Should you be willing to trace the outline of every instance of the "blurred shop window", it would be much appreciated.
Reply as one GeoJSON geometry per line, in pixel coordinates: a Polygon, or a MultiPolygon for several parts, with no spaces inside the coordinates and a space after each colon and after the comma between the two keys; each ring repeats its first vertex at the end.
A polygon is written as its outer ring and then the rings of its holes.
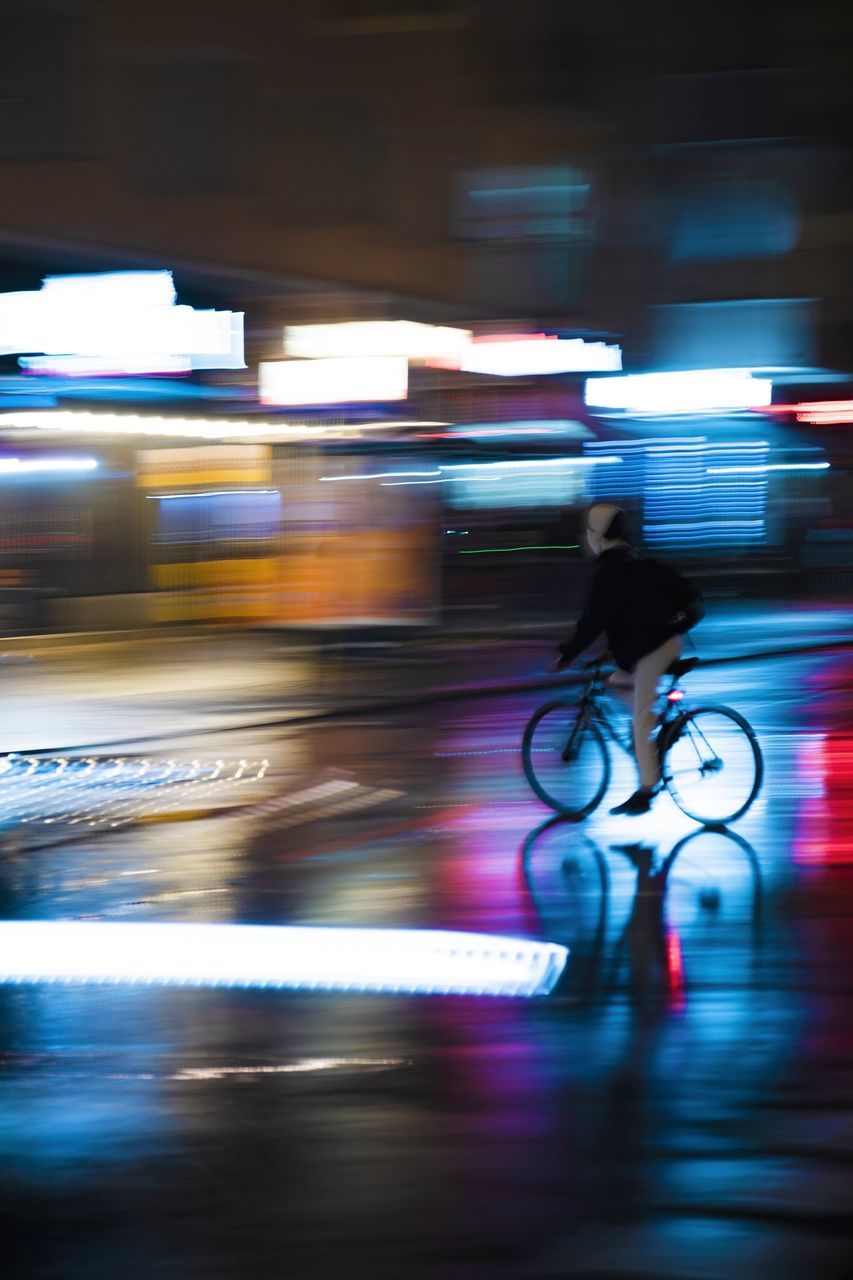
{"type": "Polygon", "coordinates": [[[693,188],[677,202],[671,246],[671,258],[677,261],[702,261],[781,256],[791,252],[796,247],[799,231],[799,218],[795,198],[787,185],[780,181],[738,181],[705,183],[693,188]]]}
{"type": "Polygon", "coordinates": [[[172,193],[228,190],[241,187],[245,103],[252,83],[247,63],[224,55],[203,57],[164,59],[136,64],[129,72],[126,164],[141,189],[153,193],[172,193]]]}
{"type": "Polygon", "coordinates": [[[472,245],[467,262],[467,286],[471,300],[495,306],[558,307],[574,303],[583,297],[593,232],[590,176],[584,171],[569,165],[520,167],[471,171],[461,175],[455,225],[457,235],[472,245]]]}
{"type": "Polygon", "coordinates": [[[569,166],[542,166],[506,169],[483,170],[464,174],[459,229],[464,238],[498,241],[584,240],[590,234],[589,204],[590,186],[588,174],[569,166]]]}
{"type": "Polygon", "coordinates": [[[381,218],[386,208],[387,141],[372,103],[362,96],[325,87],[313,91],[301,90],[284,93],[280,99],[280,117],[277,152],[267,180],[277,182],[275,197],[280,213],[290,221],[318,223],[351,222],[381,218]]]}
{"type": "Polygon", "coordinates": [[[73,148],[76,111],[75,83],[79,82],[78,69],[80,21],[76,16],[47,5],[0,3],[0,158],[35,158],[66,157],[73,148]]]}

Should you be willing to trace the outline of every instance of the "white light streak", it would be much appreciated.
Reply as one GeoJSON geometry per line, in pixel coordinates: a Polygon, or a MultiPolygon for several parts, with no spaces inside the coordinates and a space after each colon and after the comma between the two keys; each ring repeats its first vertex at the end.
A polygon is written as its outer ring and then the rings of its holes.
{"type": "Polygon", "coordinates": [[[96,459],[88,457],[81,458],[67,457],[35,457],[23,460],[19,458],[0,458],[0,475],[18,475],[40,473],[86,472],[96,470],[100,464],[96,459]]]}
{"type": "Polygon", "coordinates": [[[0,922],[0,983],[61,982],[284,988],[334,991],[539,997],[552,991],[564,968],[568,954],[566,947],[552,943],[485,934],[427,930],[159,923],[94,923],[78,921],[0,922]]]}
{"type": "Polygon", "coordinates": [[[791,471],[798,472],[802,471],[825,470],[830,468],[830,462],[825,461],[814,463],[764,464],[737,466],[711,467],[707,469],[707,474],[746,474],[750,473],[763,474],[768,472],[791,471]]]}
{"type": "Polygon", "coordinates": [[[226,496],[234,497],[253,496],[280,496],[279,491],[274,489],[232,489],[231,490],[197,491],[166,493],[156,493],[146,495],[147,499],[158,501],[176,499],[221,497],[226,496]]]}
{"type": "Polygon", "coordinates": [[[224,1079],[235,1076],[306,1074],[337,1070],[365,1070],[407,1066],[412,1065],[410,1060],[399,1058],[309,1058],[290,1063],[266,1065],[183,1068],[169,1075],[168,1080],[190,1082],[224,1079]]]}
{"type": "Polygon", "coordinates": [[[0,353],[44,353],[23,358],[22,364],[31,373],[85,376],[186,372],[197,368],[245,368],[243,353],[243,314],[228,311],[198,310],[186,305],[177,305],[172,277],[169,271],[140,271],[46,277],[39,291],[0,294],[0,353]]]}
{"type": "Polygon", "coordinates": [[[398,320],[394,321],[363,321],[287,326],[284,331],[284,351],[287,356],[307,358],[335,358],[393,356],[413,360],[423,360],[433,357],[449,356],[467,349],[473,336],[469,330],[398,320]]]}
{"type": "Polygon", "coordinates": [[[356,481],[368,479],[375,479],[393,477],[412,477],[437,476],[441,473],[439,469],[425,470],[396,472],[364,473],[350,475],[324,476],[320,477],[320,482],[356,481]]]}
{"type": "Polygon", "coordinates": [[[360,358],[332,358],[263,362],[259,363],[259,400],[265,405],[300,406],[345,403],[394,401],[405,399],[408,391],[408,363],[404,357],[378,357],[360,358]]]}
{"type": "Polygon", "coordinates": [[[501,377],[544,376],[563,373],[618,372],[622,367],[622,354],[620,346],[577,339],[565,339],[543,334],[496,339],[476,340],[458,356],[445,360],[429,361],[441,367],[457,369],[464,372],[501,377]]]}
{"type": "Polygon", "coordinates": [[[296,424],[247,419],[241,420],[191,418],[62,410],[23,410],[0,415],[0,432],[10,430],[34,430],[58,434],[137,437],[153,436],[170,438],[224,441],[243,440],[263,440],[287,442],[348,439],[357,439],[376,432],[393,432],[399,426],[425,425],[430,426],[443,424],[381,422],[350,424],[296,424]]]}
{"type": "Polygon", "coordinates": [[[631,375],[611,378],[593,378],[586,380],[585,403],[594,408],[640,414],[676,415],[706,412],[736,411],[767,406],[772,402],[772,382],[768,379],[753,377],[749,370],[701,370],[631,375]]]}

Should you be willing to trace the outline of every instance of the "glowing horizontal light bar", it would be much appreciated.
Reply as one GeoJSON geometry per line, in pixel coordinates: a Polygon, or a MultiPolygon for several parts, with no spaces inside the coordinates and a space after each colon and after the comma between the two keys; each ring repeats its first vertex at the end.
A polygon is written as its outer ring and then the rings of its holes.
{"type": "Polygon", "coordinates": [[[499,480],[509,473],[519,471],[543,475],[547,469],[568,469],[621,463],[623,458],[613,455],[563,458],[504,460],[486,463],[470,463],[445,465],[431,470],[370,473],[319,477],[322,482],[358,481],[376,479],[382,480],[384,485],[392,484],[424,484],[441,483],[447,480],[463,480],[485,475],[494,480],[499,480]],[[409,479],[409,477],[432,477],[428,479],[409,479]]]}
{"type": "Polygon", "coordinates": [[[853,401],[849,400],[805,402],[796,404],[772,407],[773,411],[788,413],[795,412],[797,422],[816,425],[828,425],[853,423],[853,401]]]}
{"type": "Polygon", "coordinates": [[[404,357],[332,358],[263,362],[259,363],[259,399],[264,404],[286,406],[365,402],[395,401],[406,398],[408,387],[408,363],[404,357]]]}
{"type": "Polygon", "coordinates": [[[156,358],[156,368],[154,367],[155,357],[147,355],[94,356],[64,356],[60,355],[21,357],[18,362],[25,372],[32,375],[56,377],[129,377],[141,375],[173,375],[189,373],[193,367],[190,357],[165,355],[156,358]]]}
{"type": "Polygon", "coordinates": [[[33,457],[35,458],[22,460],[18,458],[0,458],[0,474],[16,475],[38,473],[85,472],[95,470],[99,465],[97,460],[93,458],[55,457],[33,457]]]}
{"type": "Polygon", "coordinates": [[[721,411],[735,411],[769,405],[772,397],[772,383],[769,379],[755,378],[747,371],[731,370],[702,370],[665,373],[629,375],[612,378],[591,378],[586,381],[585,400],[589,406],[600,409],[624,411],[642,414],[676,414],[721,411]]]}
{"type": "Polygon", "coordinates": [[[280,496],[279,491],[274,489],[231,489],[227,490],[199,491],[191,491],[179,493],[157,493],[145,495],[148,500],[161,501],[179,499],[220,497],[224,496],[231,497],[258,496],[280,496]]]}
{"type": "Polygon", "coordinates": [[[486,463],[464,463],[447,465],[440,468],[443,472],[477,472],[485,470],[513,470],[548,467],[581,467],[618,464],[624,460],[618,455],[601,455],[599,456],[577,456],[564,458],[542,459],[522,459],[504,460],[486,463]]]}
{"type": "Polygon", "coordinates": [[[399,320],[395,321],[367,321],[287,326],[284,331],[284,349],[287,356],[309,358],[394,356],[414,360],[449,356],[468,347],[473,339],[469,330],[399,320]]]}
{"type": "Polygon", "coordinates": [[[142,271],[47,277],[39,291],[0,294],[0,353],[44,353],[25,356],[21,364],[30,373],[63,376],[101,376],[113,374],[171,373],[210,368],[243,368],[243,313],[195,309],[186,305],[177,305],[170,271],[142,271]]]}
{"type": "Polygon", "coordinates": [[[559,436],[575,438],[591,434],[580,422],[569,420],[536,420],[499,423],[472,424],[452,426],[441,438],[463,437],[473,439],[506,438],[512,439],[527,436],[559,436]]]}
{"type": "Polygon", "coordinates": [[[580,339],[566,339],[543,334],[478,339],[456,356],[427,361],[433,366],[492,376],[509,377],[545,375],[574,372],[618,372],[622,367],[622,355],[620,346],[580,339]]]}
{"type": "Polygon", "coordinates": [[[357,439],[368,433],[393,431],[400,426],[430,426],[443,424],[378,422],[345,425],[299,424],[253,420],[203,419],[58,410],[23,410],[0,415],[0,433],[9,430],[43,430],[51,433],[106,436],[151,436],[207,440],[264,439],[287,441],[311,441],[323,439],[357,439]]]}
{"type": "Polygon", "coordinates": [[[439,469],[394,472],[362,473],[350,475],[328,476],[319,477],[322,482],[341,481],[356,481],[368,479],[395,477],[414,477],[437,476],[441,473],[439,469]]]}
{"type": "Polygon", "coordinates": [[[761,464],[738,466],[711,467],[707,469],[707,474],[743,474],[752,473],[763,474],[768,472],[825,470],[830,468],[830,462],[825,461],[813,463],[767,464],[761,464]]]}
{"type": "Polygon", "coordinates": [[[99,923],[74,921],[0,922],[0,983],[43,982],[173,984],[196,986],[262,987],[340,991],[537,997],[551,992],[566,964],[568,949],[557,944],[492,935],[446,931],[168,923],[99,923]]]}

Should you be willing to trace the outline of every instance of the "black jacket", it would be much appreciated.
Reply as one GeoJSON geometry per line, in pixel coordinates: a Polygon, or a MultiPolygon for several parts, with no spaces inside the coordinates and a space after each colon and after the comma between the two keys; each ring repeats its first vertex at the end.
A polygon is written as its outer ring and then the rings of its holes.
{"type": "Polygon", "coordinates": [[[633,671],[640,658],[652,652],[679,631],[662,617],[647,618],[636,600],[635,554],[629,546],[613,548],[602,553],[597,562],[586,606],[572,636],[559,647],[564,661],[570,662],[594,643],[602,633],[606,633],[608,648],[619,667],[626,671],[633,671]]]}

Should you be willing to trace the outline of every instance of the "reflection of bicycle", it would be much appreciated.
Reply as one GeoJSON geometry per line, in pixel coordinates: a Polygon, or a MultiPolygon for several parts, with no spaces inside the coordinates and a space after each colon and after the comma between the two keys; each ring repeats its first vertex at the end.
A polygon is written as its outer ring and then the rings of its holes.
{"type": "Polygon", "coordinates": [[[663,978],[677,1004],[683,994],[685,969],[731,976],[731,967],[759,962],[763,895],[762,874],[755,851],[737,832],[721,827],[701,828],[682,838],[666,856],[658,858],[656,849],[642,844],[610,845],[615,860],[600,850],[580,829],[554,816],[529,833],[520,850],[520,864],[531,902],[542,921],[543,932],[569,946],[570,960],[561,985],[562,993],[587,998],[614,990],[624,969],[635,995],[654,994],[663,978]]]}
{"type": "MultiPolygon", "coordinates": [[[[745,813],[759,793],[763,775],[763,759],[755,733],[743,715],[725,706],[686,707],[679,680],[698,664],[698,657],[676,660],[665,673],[673,678],[666,694],[656,736],[663,783],[683,813],[704,825],[727,825],[745,813]]],[[[589,665],[588,678],[577,700],[559,698],[538,708],[525,728],[522,746],[522,760],[527,780],[539,798],[557,812],[576,821],[587,817],[601,803],[610,781],[611,765],[608,741],[631,753],[632,743],[621,738],[606,708],[604,657],[589,665]]]]}

